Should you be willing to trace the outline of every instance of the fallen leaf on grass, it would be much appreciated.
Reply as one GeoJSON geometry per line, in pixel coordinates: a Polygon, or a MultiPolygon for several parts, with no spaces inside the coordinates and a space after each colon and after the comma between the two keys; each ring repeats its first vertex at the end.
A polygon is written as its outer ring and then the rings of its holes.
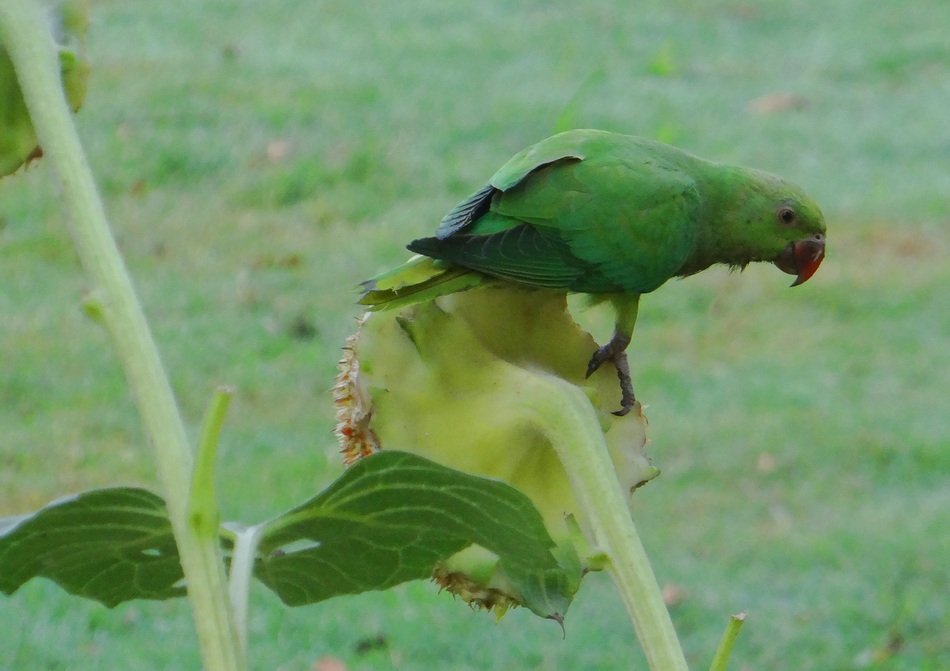
{"type": "Polygon", "coordinates": [[[688,595],[687,590],[681,586],[672,583],[663,584],[661,591],[663,600],[667,607],[673,607],[684,601],[688,595]]]}
{"type": "Polygon", "coordinates": [[[289,155],[291,147],[290,142],[282,139],[271,140],[267,145],[265,150],[268,161],[272,163],[278,163],[285,159],[289,155]]]}
{"type": "Polygon", "coordinates": [[[348,671],[345,663],[341,660],[330,656],[317,659],[313,664],[310,671],[348,671]]]}
{"type": "Polygon", "coordinates": [[[807,106],[807,99],[802,96],[783,92],[778,92],[764,95],[753,100],[747,104],[747,110],[757,114],[771,114],[791,110],[801,109],[807,106]]]}
{"type": "Polygon", "coordinates": [[[761,473],[768,474],[776,470],[777,464],[775,458],[773,455],[767,452],[763,452],[758,457],[756,463],[757,470],[761,473]]]}

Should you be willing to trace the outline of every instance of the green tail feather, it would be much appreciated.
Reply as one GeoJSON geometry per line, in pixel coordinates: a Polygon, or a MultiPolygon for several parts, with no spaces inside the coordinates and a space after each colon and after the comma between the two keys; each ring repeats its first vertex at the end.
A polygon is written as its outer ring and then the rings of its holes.
{"type": "Polygon", "coordinates": [[[418,254],[405,263],[362,284],[363,293],[358,303],[367,307],[371,311],[395,309],[431,300],[437,297],[460,291],[484,284],[489,278],[475,271],[441,262],[418,254]]]}

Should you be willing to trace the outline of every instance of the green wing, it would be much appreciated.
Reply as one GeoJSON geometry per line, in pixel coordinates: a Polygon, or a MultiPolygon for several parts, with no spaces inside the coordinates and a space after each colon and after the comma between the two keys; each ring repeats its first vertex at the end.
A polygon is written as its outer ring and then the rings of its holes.
{"type": "Polygon", "coordinates": [[[597,131],[570,131],[548,139],[516,155],[493,176],[491,183],[447,214],[435,237],[417,240],[409,245],[410,250],[494,276],[528,285],[592,293],[651,291],[675,274],[694,245],[700,198],[684,164],[690,160],[684,155],[670,155],[666,147],[636,138],[597,131]]]}
{"type": "Polygon", "coordinates": [[[441,261],[423,256],[414,256],[402,265],[362,283],[362,295],[358,302],[366,307],[371,311],[398,308],[430,300],[436,297],[485,284],[490,278],[460,266],[451,266],[441,261]]]}
{"type": "MultiPolygon", "coordinates": [[[[495,234],[456,234],[442,241],[435,237],[414,240],[408,247],[411,251],[514,282],[542,288],[565,288],[573,286],[586,271],[585,264],[575,257],[563,239],[555,233],[520,222],[513,222],[503,218],[497,223],[506,227],[495,234]]],[[[499,219],[490,213],[486,217],[490,219],[499,219]]]]}

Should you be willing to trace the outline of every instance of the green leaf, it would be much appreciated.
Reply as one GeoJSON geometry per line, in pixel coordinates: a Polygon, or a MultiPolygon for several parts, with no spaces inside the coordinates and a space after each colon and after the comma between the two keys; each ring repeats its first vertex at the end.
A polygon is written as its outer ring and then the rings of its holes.
{"type": "MultiPolygon", "coordinates": [[[[530,609],[543,616],[560,620],[580,582],[580,565],[572,555],[559,562],[539,514],[527,497],[504,483],[461,473],[414,455],[385,450],[355,464],[325,491],[301,506],[262,525],[254,574],[290,606],[305,605],[338,595],[385,589],[405,581],[430,577],[436,564],[474,543],[498,555],[504,575],[530,609]]],[[[164,501],[151,492],[131,487],[96,490],[59,500],[30,515],[0,519],[0,589],[9,595],[33,577],[48,577],[73,594],[96,600],[110,607],[132,598],[163,599],[184,595],[183,576],[164,501]]],[[[224,533],[226,549],[231,549],[230,536],[224,533]]]]}
{"type": "MultiPolygon", "coordinates": [[[[83,0],[43,0],[50,22],[50,30],[57,46],[63,85],[68,102],[73,111],[78,111],[85,97],[90,67],[84,55],[84,38],[88,22],[88,3],[83,0]]],[[[0,41],[0,177],[13,172],[26,162],[41,155],[34,129],[22,95],[12,59],[4,44],[0,41]]]]}
{"type": "Polygon", "coordinates": [[[162,599],[183,595],[182,572],[164,501],[148,491],[132,488],[112,488],[92,491],[55,501],[31,515],[0,520],[0,589],[10,595],[33,577],[46,577],[56,582],[70,593],[96,600],[110,607],[133,598],[162,599]]]}
{"type": "Polygon", "coordinates": [[[474,543],[498,555],[501,567],[528,607],[540,615],[560,620],[579,584],[580,570],[577,562],[566,561],[563,569],[553,554],[554,545],[530,499],[506,484],[458,472],[415,455],[386,450],[357,462],[322,494],[264,525],[255,575],[290,605],[302,605],[344,594],[384,589],[405,581],[429,577],[437,562],[474,543]]]}

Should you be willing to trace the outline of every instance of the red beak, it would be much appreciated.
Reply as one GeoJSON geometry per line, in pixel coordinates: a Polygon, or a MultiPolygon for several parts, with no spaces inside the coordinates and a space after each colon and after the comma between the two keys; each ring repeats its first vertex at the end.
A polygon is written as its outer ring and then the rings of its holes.
{"type": "Polygon", "coordinates": [[[791,286],[797,286],[808,280],[818,269],[824,257],[825,247],[825,238],[823,234],[816,234],[808,238],[791,243],[786,248],[775,260],[774,264],[784,272],[798,276],[791,286]]]}

